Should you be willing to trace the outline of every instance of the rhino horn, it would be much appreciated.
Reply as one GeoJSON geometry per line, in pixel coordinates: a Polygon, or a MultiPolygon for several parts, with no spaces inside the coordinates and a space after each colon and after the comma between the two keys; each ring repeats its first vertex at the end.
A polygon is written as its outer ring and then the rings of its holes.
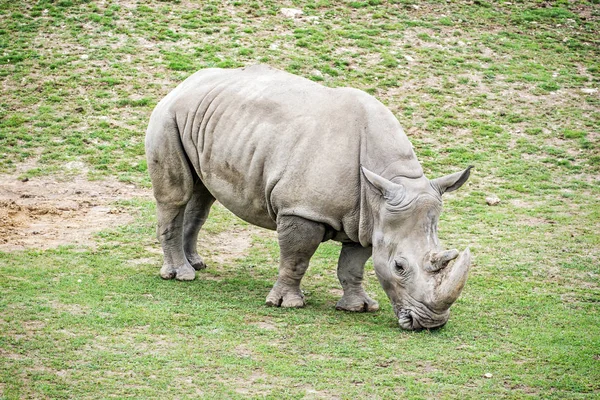
{"type": "Polygon", "coordinates": [[[430,272],[436,272],[448,266],[449,262],[455,259],[460,255],[457,249],[451,249],[453,250],[448,250],[441,252],[431,254],[429,258],[429,262],[425,268],[430,272]]]}
{"type": "Polygon", "coordinates": [[[471,264],[471,255],[468,246],[458,257],[456,261],[452,266],[445,270],[445,274],[438,288],[437,293],[441,301],[450,305],[458,298],[467,280],[469,268],[471,264]]]}

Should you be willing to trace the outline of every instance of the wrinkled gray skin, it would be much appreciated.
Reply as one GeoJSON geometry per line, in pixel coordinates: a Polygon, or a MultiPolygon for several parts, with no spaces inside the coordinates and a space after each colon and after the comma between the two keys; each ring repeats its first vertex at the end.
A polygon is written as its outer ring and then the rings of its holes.
{"type": "Polygon", "coordinates": [[[196,248],[198,234],[215,199],[245,221],[278,232],[280,251],[279,277],[265,300],[270,306],[301,307],[306,303],[299,284],[320,242],[332,239],[342,243],[337,273],[345,294],[336,305],[338,309],[352,311],[376,311],[379,304],[366,294],[362,286],[364,264],[372,254],[377,277],[392,303],[401,328],[410,330],[443,326],[448,319],[450,306],[458,297],[466,280],[470,261],[468,248],[460,256],[457,250],[442,251],[437,236],[437,223],[442,207],[441,194],[459,188],[468,178],[470,169],[430,181],[426,178],[406,136],[391,112],[374,98],[358,90],[347,88],[327,88],[300,77],[265,66],[259,65],[240,69],[205,69],[190,76],[159,103],[152,114],[146,136],[146,154],[158,212],[158,236],[164,252],[164,264],[159,274],[166,279],[193,280],[196,271],[206,267],[196,248]],[[451,267],[448,262],[459,257],[451,267]]]}

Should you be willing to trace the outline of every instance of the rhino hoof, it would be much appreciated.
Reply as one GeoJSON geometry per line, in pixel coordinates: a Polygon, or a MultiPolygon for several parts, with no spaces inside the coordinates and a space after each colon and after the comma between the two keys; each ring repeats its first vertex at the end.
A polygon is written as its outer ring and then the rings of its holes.
{"type": "Polygon", "coordinates": [[[195,269],[190,265],[186,265],[186,266],[179,268],[176,273],[175,279],[181,281],[190,281],[195,279],[195,269]]]}
{"type": "Polygon", "coordinates": [[[208,267],[207,266],[201,257],[197,254],[193,254],[185,256],[190,264],[196,271],[205,269],[208,267]]]}
{"type": "Polygon", "coordinates": [[[290,296],[290,298],[286,298],[285,296],[281,304],[281,307],[290,308],[301,308],[305,306],[305,303],[304,298],[300,297],[294,297],[290,296]]]}
{"type": "Polygon", "coordinates": [[[191,263],[191,264],[195,271],[203,270],[207,268],[207,265],[203,262],[199,263],[191,263]]]}
{"type": "Polygon", "coordinates": [[[365,295],[363,298],[363,296],[347,297],[345,296],[340,299],[336,305],[336,309],[339,310],[353,312],[373,312],[379,310],[378,302],[365,295]]]}
{"type": "Polygon", "coordinates": [[[165,265],[160,269],[160,274],[161,278],[167,280],[174,279],[176,275],[176,270],[169,266],[165,265]]]}
{"type": "Polygon", "coordinates": [[[301,293],[290,293],[290,292],[280,295],[274,288],[269,295],[266,300],[266,305],[273,307],[296,308],[301,308],[305,306],[305,302],[304,297],[301,293]],[[276,291],[276,293],[272,292],[276,291]]]}
{"type": "Polygon", "coordinates": [[[195,279],[195,271],[191,265],[187,264],[182,267],[178,268],[174,268],[170,266],[165,265],[161,268],[160,273],[161,278],[166,279],[164,280],[175,279],[181,281],[189,281],[195,279]]]}
{"type": "Polygon", "coordinates": [[[295,308],[301,308],[305,306],[305,302],[304,299],[300,298],[288,299],[281,298],[276,301],[268,299],[266,301],[266,305],[272,307],[295,308]]]}

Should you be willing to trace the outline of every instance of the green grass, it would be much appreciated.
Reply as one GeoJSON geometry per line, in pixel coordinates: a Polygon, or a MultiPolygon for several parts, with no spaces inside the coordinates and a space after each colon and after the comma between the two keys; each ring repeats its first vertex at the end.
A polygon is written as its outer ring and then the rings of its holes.
{"type": "MultiPolygon", "coordinates": [[[[466,287],[443,330],[412,333],[400,331],[369,265],[366,286],[383,308],[376,314],[348,314],[333,310],[340,293],[334,270],[339,246],[328,242],[320,247],[303,282],[309,304],[302,310],[269,309],[262,304],[277,274],[278,248],[272,234],[253,231],[252,247],[223,264],[214,249],[205,249],[210,266],[192,283],[161,281],[157,274],[161,261],[154,235],[154,204],[138,199],[120,204],[137,216],[134,223],[97,234],[97,247],[0,252],[0,398],[336,398],[594,398],[600,396],[600,131],[600,96],[580,89],[600,89],[600,7],[596,1],[451,2],[302,0],[289,3],[304,11],[304,19],[285,19],[279,12],[279,3],[271,1],[198,2],[162,1],[103,2],[42,0],[0,3],[0,173],[11,173],[24,165],[32,165],[20,174],[31,179],[65,174],[69,162],[83,162],[91,180],[113,177],[149,188],[143,145],[144,131],[153,106],[190,73],[205,67],[231,68],[261,62],[316,80],[327,86],[353,86],[373,94],[392,110],[405,128],[429,178],[449,173],[475,164],[470,184],[447,197],[439,235],[450,248],[470,245],[475,261],[466,287]],[[498,207],[487,206],[484,197],[494,194],[502,200],[498,207]]],[[[251,228],[217,206],[206,228],[207,238],[251,228]]]]}

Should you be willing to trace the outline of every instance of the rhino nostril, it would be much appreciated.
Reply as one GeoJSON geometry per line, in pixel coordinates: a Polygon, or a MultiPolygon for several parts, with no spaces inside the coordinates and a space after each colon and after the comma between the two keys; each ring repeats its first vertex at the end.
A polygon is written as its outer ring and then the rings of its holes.
{"type": "Polygon", "coordinates": [[[407,330],[412,330],[414,329],[413,318],[410,312],[411,311],[409,311],[405,309],[401,309],[397,314],[398,318],[398,322],[401,328],[407,330]]]}

